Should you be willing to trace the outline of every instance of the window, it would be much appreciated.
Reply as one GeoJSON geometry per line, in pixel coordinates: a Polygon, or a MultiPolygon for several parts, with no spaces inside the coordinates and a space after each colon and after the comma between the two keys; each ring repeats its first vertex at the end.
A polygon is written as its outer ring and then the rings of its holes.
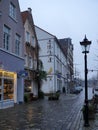
{"type": "Polygon", "coordinates": [[[59,70],[59,61],[57,61],[57,70],[59,70]]]}
{"type": "MultiPolygon", "coordinates": [[[[36,70],[37,68],[37,60],[35,58],[33,61],[33,69],[36,70]]],[[[41,66],[39,63],[39,68],[40,70],[41,66]]]]}
{"type": "Polygon", "coordinates": [[[60,71],[62,74],[62,63],[60,63],[60,71]]]}
{"type": "Polygon", "coordinates": [[[13,99],[14,97],[14,80],[15,76],[14,78],[15,74],[15,73],[10,72],[1,70],[0,73],[0,100],[13,99]]]}
{"type": "Polygon", "coordinates": [[[4,30],[3,39],[3,47],[5,50],[9,50],[10,42],[10,29],[6,26],[4,26],[4,30]]]}
{"type": "Polygon", "coordinates": [[[15,54],[20,55],[20,36],[16,34],[16,38],[15,45],[15,54]]]}
{"type": "Polygon", "coordinates": [[[50,50],[51,50],[51,40],[49,40],[49,42],[47,44],[47,49],[50,50]]]}
{"type": "Polygon", "coordinates": [[[27,68],[28,64],[28,58],[26,54],[25,56],[25,65],[27,68]]]}
{"type": "Polygon", "coordinates": [[[31,92],[32,89],[31,84],[31,80],[25,80],[24,83],[24,92],[26,93],[29,92],[27,93],[31,92]]]}
{"type": "Polygon", "coordinates": [[[33,58],[29,57],[29,67],[32,68],[32,59],[33,58]]]}
{"type": "Polygon", "coordinates": [[[33,35],[32,38],[32,46],[35,46],[35,39],[33,35]]]}
{"type": "Polygon", "coordinates": [[[29,42],[30,44],[30,33],[28,32],[26,32],[26,42],[29,42]]]}
{"type": "Polygon", "coordinates": [[[13,3],[10,3],[9,15],[14,19],[16,19],[16,8],[13,3]]]}
{"type": "Polygon", "coordinates": [[[3,89],[4,95],[4,100],[9,99],[13,99],[14,97],[14,79],[4,79],[4,91],[3,89]]]}
{"type": "Polygon", "coordinates": [[[49,55],[48,60],[48,62],[52,62],[52,59],[49,55]]]}
{"type": "Polygon", "coordinates": [[[0,77],[0,100],[1,102],[2,92],[2,79],[0,77]]]}

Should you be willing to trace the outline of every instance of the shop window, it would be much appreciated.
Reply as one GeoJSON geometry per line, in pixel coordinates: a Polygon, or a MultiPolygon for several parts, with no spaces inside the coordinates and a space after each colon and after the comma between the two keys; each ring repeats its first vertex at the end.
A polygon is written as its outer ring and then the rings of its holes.
{"type": "Polygon", "coordinates": [[[14,78],[14,74],[8,72],[4,72],[4,77],[10,78],[14,78]]]}
{"type": "Polygon", "coordinates": [[[13,99],[14,89],[14,83],[13,79],[4,79],[4,90],[3,88],[4,96],[4,100],[9,99],[13,99]]]}
{"type": "MultiPolygon", "coordinates": [[[[2,77],[2,72],[0,72],[0,77],[2,77]]],[[[1,80],[1,79],[0,79],[1,80]]],[[[1,82],[1,81],[0,82],[1,82]]]]}
{"type": "Polygon", "coordinates": [[[2,90],[2,79],[0,77],[0,100],[1,102],[2,90]]]}

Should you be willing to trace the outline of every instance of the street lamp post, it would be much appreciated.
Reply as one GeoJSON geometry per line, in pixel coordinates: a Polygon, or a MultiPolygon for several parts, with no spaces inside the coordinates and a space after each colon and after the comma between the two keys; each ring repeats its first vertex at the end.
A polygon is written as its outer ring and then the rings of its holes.
{"type": "Polygon", "coordinates": [[[82,53],[84,53],[85,69],[85,104],[84,105],[85,113],[84,122],[85,120],[84,125],[86,127],[90,126],[89,125],[88,114],[88,90],[87,77],[88,70],[87,69],[87,53],[89,53],[89,49],[90,47],[91,41],[88,41],[87,37],[86,39],[86,34],[85,37],[83,41],[81,42],[80,43],[81,47],[82,45],[82,51],[83,49],[82,53]]]}

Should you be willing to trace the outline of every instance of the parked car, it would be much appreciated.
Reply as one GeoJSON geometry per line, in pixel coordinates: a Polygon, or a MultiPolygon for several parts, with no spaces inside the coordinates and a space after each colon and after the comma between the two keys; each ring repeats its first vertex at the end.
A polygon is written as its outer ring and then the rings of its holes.
{"type": "Polygon", "coordinates": [[[76,94],[80,93],[83,89],[83,87],[81,86],[77,86],[73,87],[70,91],[70,93],[75,94],[76,94]]]}
{"type": "Polygon", "coordinates": [[[81,91],[83,90],[83,87],[81,86],[77,86],[77,89],[81,91]]]}
{"type": "Polygon", "coordinates": [[[73,91],[73,93],[77,94],[81,92],[83,90],[82,86],[76,86],[73,91]]]}

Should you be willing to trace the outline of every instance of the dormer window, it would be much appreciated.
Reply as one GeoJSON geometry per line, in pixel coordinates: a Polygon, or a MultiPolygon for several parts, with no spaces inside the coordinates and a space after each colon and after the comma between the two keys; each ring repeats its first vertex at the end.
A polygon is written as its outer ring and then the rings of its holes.
{"type": "Polygon", "coordinates": [[[15,5],[11,2],[10,5],[9,14],[12,18],[16,20],[16,9],[15,5]]]}

